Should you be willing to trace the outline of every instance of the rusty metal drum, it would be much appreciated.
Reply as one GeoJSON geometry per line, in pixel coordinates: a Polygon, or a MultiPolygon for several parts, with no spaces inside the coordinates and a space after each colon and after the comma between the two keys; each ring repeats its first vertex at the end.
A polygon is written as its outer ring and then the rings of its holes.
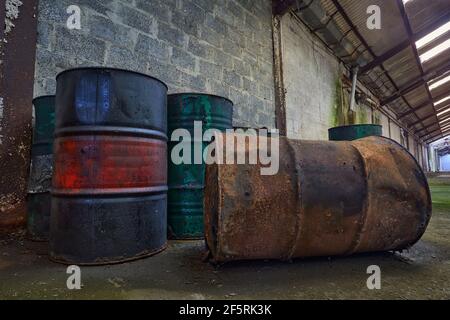
{"type": "MultiPolygon", "coordinates": [[[[191,154],[192,163],[188,164],[184,163],[176,164],[171,160],[171,151],[180,142],[169,141],[168,178],[168,218],[169,236],[173,239],[200,239],[204,237],[203,201],[205,166],[204,162],[195,164],[193,152],[191,154]]],[[[193,151],[197,144],[202,153],[208,144],[200,139],[195,141],[194,132],[194,121],[198,121],[202,126],[201,135],[210,128],[222,131],[232,128],[233,103],[229,99],[219,96],[196,93],[182,93],[168,95],[168,125],[169,137],[175,129],[183,129],[188,131],[192,138],[190,144],[193,151]]]]}
{"type": "Polygon", "coordinates": [[[213,261],[218,263],[234,260],[259,259],[277,259],[286,260],[303,257],[349,255],[355,253],[379,251],[400,250],[412,246],[424,233],[431,215],[431,198],[426,178],[421,168],[413,156],[399,144],[387,138],[374,136],[357,140],[343,142],[290,140],[284,137],[276,138],[279,144],[279,169],[276,175],[261,175],[262,164],[249,165],[213,164],[207,166],[205,196],[205,231],[207,244],[213,261]]]}
{"type": "Polygon", "coordinates": [[[131,260],[155,254],[163,250],[167,241],[167,159],[166,112],[167,86],[159,80],[144,74],[111,68],[82,68],[64,71],[57,76],[56,111],[56,123],[54,149],[55,165],[52,186],[52,209],[50,225],[50,258],[57,262],[84,265],[109,264],[131,260]]]}
{"type": "Polygon", "coordinates": [[[31,152],[31,163],[27,194],[27,234],[30,239],[36,241],[48,241],[51,198],[50,194],[53,165],[53,139],[55,123],[55,96],[41,96],[33,100],[35,119],[31,152]]]}

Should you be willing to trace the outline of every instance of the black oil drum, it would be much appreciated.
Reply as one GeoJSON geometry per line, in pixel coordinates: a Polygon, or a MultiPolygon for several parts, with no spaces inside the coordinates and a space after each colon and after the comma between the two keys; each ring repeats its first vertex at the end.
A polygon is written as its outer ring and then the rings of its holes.
{"type": "Polygon", "coordinates": [[[167,210],[167,86],[159,80],[144,74],[111,68],[82,68],[63,71],[57,77],[56,110],[56,123],[54,149],[55,166],[52,184],[52,209],[50,225],[50,258],[57,262],[84,265],[108,264],[131,260],[155,254],[166,248],[167,210]]]}

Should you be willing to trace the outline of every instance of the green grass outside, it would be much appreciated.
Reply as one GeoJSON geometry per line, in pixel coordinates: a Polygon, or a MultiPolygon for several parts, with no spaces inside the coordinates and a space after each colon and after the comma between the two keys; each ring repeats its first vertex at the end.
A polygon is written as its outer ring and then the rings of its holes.
{"type": "Polygon", "coordinates": [[[444,211],[450,213],[450,178],[429,178],[428,180],[430,187],[432,199],[433,207],[434,210],[444,211]]]}

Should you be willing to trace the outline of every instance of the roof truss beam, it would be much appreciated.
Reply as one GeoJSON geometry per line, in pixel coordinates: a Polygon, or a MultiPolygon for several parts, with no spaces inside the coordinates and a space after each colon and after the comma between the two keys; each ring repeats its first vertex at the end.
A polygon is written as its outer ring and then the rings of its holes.
{"type": "MultiPolygon", "coordinates": [[[[379,56],[372,61],[365,65],[360,68],[360,73],[365,73],[374,68],[382,64],[389,59],[396,55],[410,46],[412,45],[409,39],[407,39],[379,56]]],[[[431,32],[438,28],[450,20],[450,13],[448,13],[429,26],[425,28],[419,32],[411,35],[412,42],[414,42],[425,36],[431,32]]]]}
{"type": "Polygon", "coordinates": [[[439,133],[430,137],[424,140],[428,143],[431,143],[436,141],[446,136],[446,135],[450,135],[450,129],[448,130],[443,131],[445,132],[439,133]]]}
{"type": "MultiPolygon", "coordinates": [[[[435,115],[433,114],[431,115],[430,115],[424,118],[418,120],[410,124],[410,126],[414,126],[422,122],[430,119],[435,117],[435,115]]],[[[444,107],[440,110],[442,110],[450,107],[450,105],[448,105],[444,107]]],[[[445,120],[448,118],[446,117],[442,118],[438,120],[445,120]]],[[[450,117],[450,114],[449,115],[450,117]]]]}
{"type": "MultiPolygon", "coordinates": [[[[397,0],[397,5],[401,14],[404,26],[406,30],[411,47],[413,51],[417,66],[420,72],[421,77],[423,78],[425,74],[422,65],[415,43],[413,32],[403,3],[403,0],[397,0]]],[[[427,94],[429,100],[432,100],[432,96],[428,86],[426,86],[426,90],[427,94]]],[[[432,105],[434,112],[436,116],[436,120],[438,123],[440,129],[439,121],[438,121],[434,104],[432,105]]]]}
{"type": "MultiPolygon", "coordinates": [[[[409,115],[414,113],[430,104],[433,104],[433,101],[438,101],[448,96],[450,94],[448,93],[444,93],[434,99],[429,99],[417,107],[410,110],[400,115],[398,119],[400,120],[409,115]]],[[[418,119],[420,119],[419,116],[418,119]]],[[[437,115],[432,115],[435,116],[437,115]]]]}
{"type": "MultiPolygon", "coordinates": [[[[347,24],[352,30],[360,42],[364,45],[365,49],[369,52],[371,56],[375,59],[377,58],[376,54],[374,52],[367,42],[353,23],[341,5],[338,0],[332,0],[333,3],[336,8],[347,24]]],[[[396,91],[400,91],[396,83],[395,82],[383,66],[381,66],[381,68],[387,79],[389,80],[396,91]]],[[[414,110],[413,109],[407,100],[402,96],[402,98],[405,104],[412,110],[414,110]]],[[[415,113],[415,111],[412,112],[415,113]]]]}
{"type": "Polygon", "coordinates": [[[424,76],[419,77],[403,86],[398,92],[380,102],[381,106],[386,105],[394,101],[404,95],[416,89],[422,85],[439,77],[450,71],[450,60],[443,64],[443,66],[439,66],[429,70],[424,76]]]}

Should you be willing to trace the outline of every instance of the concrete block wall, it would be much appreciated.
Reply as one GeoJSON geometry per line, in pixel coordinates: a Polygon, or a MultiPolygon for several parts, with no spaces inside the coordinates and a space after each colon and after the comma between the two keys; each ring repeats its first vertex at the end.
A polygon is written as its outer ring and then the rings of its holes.
{"type": "Polygon", "coordinates": [[[336,58],[324,49],[323,45],[306,30],[302,28],[297,20],[287,14],[281,19],[282,39],[283,73],[286,96],[286,120],[288,137],[300,139],[328,139],[328,130],[331,126],[336,83],[341,74],[339,64],[336,58]]]}
{"type": "Polygon", "coordinates": [[[35,96],[55,93],[55,77],[58,72],[68,68],[87,66],[103,66],[124,68],[152,75],[166,82],[169,87],[169,93],[193,91],[220,95],[230,98],[235,103],[234,125],[273,128],[275,123],[271,13],[271,0],[265,0],[68,0],[40,0],[38,20],[38,45],[36,63],[35,96]],[[81,30],[69,30],[65,24],[70,15],[66,12],[69,5],[78,5],[81,10],[81,30]]]}
{"type": "MultiPolygon", "coordinates": [[[[281,22],[283,66],[283,73],[286,96],[287,135],[292,138],[301,139],[328,140],[328,129],[333,126],[335,121],[333,111],[335,104],[336,82],[342,75],[344,71],[337,58],[331,53],[326,48],[303,24],[288,14],[283,17],[281,22]]],[[[401,134],[400,127],[394,122],[389,120],[387,115],[382,112],[379,116],[382,127],[383,135],[401,143],[401,134]]],[[[358,105],[356,114],[355,123],[372,123],[372,116],[373,110],[369,106],[358,105]]],[[[417,143],[411,135],[410,151],[417,159],[419,156],[416,148],[417,143]]],[[[394,114],[386,109],[391,118],[395,118],[394,114]]]]}

